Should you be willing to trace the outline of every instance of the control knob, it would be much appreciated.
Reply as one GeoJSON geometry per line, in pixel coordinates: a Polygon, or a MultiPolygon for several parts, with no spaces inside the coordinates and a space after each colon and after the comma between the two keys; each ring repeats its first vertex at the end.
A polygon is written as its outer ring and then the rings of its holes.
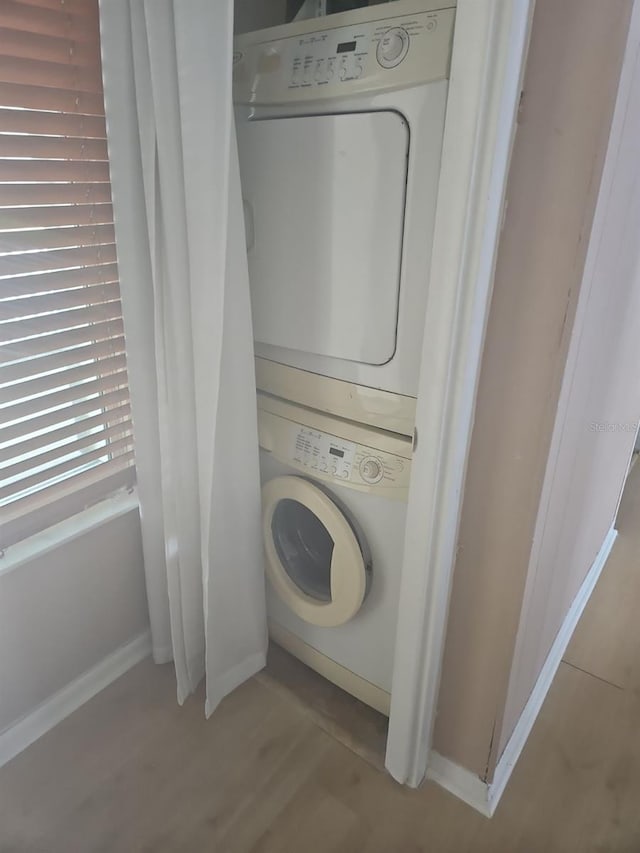
{"type": "Polygon", "coordinates": [[[379,482],[382,478],[384,473],[383,464],[379,458],[372,456],[367,456],[360,463],[359,469],[361,477],[366,483],[373,484],[379,482]]]}
{"type": "Polygon", "coordinates": [[[390,29],[383,35],[378,44],[376,52],[376,56],[380,65],[385,68],[391,68],[400,64],[407,54],[409,47],[409,36],[405,29],[398,27],[390,29]]]}

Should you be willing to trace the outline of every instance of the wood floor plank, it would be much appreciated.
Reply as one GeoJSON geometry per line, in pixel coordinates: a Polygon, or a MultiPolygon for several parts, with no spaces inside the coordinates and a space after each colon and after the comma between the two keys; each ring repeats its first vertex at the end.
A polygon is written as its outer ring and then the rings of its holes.
{"type": "MultiPolygon", "coordinates": [[[[220,832],[218,849],[235,853],[248,853],[273,824],[307,781],[314,776],[317,766],[328,752],[338,747],[323,731],[310,724],[304,735],[277,768],[256,785],[246,786],[241,797],[240,807],[235,810],[234,819],[225,826],[224,832],[220,832]]],[[[200,834],[198,850],[202,850],[208,837],[205,830],[200,834]]]]}
{"type": "Polygon", "coordinates": [[[357,815],[342,801],[332,796],[321,788],[312,780],[301,787],[297,794],[251,849],[251,853],[299,853],[303,850],[307,853],[339,853],[357,837],[358,825],[357,815]]]}
{"type": "Polygon", "coordinates": [[[640,699],[636,691],[623,691],[563,664],[494,819],[490,822],[432,783],[415,792],[401,787],[321,730],[300,709],[254,680],[237,691],[205,722],[199,696],[177,709],[173,691],[158,689],[168,708],[166,716],[150,714],[151,730],[145,737],[142,725],[150,707],[136,693],[141,678],[164,680],[163,672],[149,663],[127,681],[127,690],[101,694],[69,718],[62,739],[56,729],[0,772],[1,803],[0,851],[57,853],[203,851],[222,853],[270,853],[290,850],[327,853],[400,851],[404,853],[538,853],[637,853],[640,849],[640,699]],[[109,715],[121,707],[115,729],[109,715]],[[121,741],[132,752],[122,761],[121,741]],[[133,750],[129,726],[139,741],[133,750]],[[82,749],[73,749],[74,733],[82,749]]]}
{"type": "Polygon", "coordinates": [[[302,716],[291,712],[287,705],[251,681],[229,697],[210,721],[204,719],[202,702],[192,701],[184,708],[180,725],[168,732],[163,731],[99,790],[82,801],[58,832],[61,850],[78,850],[98,825],[105,829],[117,826],[117,832],[110,839],[110,851],[150,850],[181,850],[198,825],[205,822],[212,844],[226,824],[232,821],[241,796],[265,776],[269,777],[296,743],[307,735],[310,725],[302,716]]]}
{"type": "Polygon", "coordinates": [[[58,821],[82,799],[118,772],[121,767],[144,749],[145,744],[177,720],[181,710],[176,703],[175,676],[170,666],[156,667],[148,660],[131,670],[103,691],[93,700],[66,719],[0,771],[0,851],[4,851],[3,845],[12,835],[35,846],[23,849],[49,849],[51,835],[58,821]],[[39,839],[43,839],[44,847],[38,847],[39,839]]]}
{"type": "Polygon", "coordinates": [[[333,737],[379,769],[383,770],[388,724],[388,720],[385,716],[352,697],[326,679],[320,677],[308,667],[275,644],[271,642],[266,668],[256,676],[257,680],[279,693],[289,701],[294,703],[308,715],[316,724],[333,737]]]}

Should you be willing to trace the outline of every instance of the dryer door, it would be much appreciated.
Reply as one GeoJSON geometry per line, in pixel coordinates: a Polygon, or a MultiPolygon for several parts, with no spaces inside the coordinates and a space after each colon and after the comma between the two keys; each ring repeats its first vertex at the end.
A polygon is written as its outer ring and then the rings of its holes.
{"type": "Polygon", "coordinates": [[[393,357],[396,346],[409,135],[407,122],[395,111],[370,112],[238,121],[238,144],[245,214],[254,333],[258,343],[334,358],[381,366],[393,357]]]}
{"type": "Polygon", "coordinates": [[[308,480],[293,475],[271,479],[263,488],[263,534],[266,556],[268,578],[280,598],[301,619],[314,625],[332,627],[344,624],[357,614],[366,595],[369,566],[368,549],[357,531],[357,526],[347,518],[346,511],[326,493],[308,480]]]}

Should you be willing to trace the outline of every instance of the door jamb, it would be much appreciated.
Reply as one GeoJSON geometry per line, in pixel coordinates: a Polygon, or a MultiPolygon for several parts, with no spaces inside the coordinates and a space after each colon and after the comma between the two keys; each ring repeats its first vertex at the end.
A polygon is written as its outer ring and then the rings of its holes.
{"type": "Polygon", "coordinates": [[[386,761],[386,767],[395,779],[411,786],[419,786],[427,770],[436,711],[458,528],[484,338],[490,303],[498,241],[502,224],[507,180],[535,0],[458,0],[438,197],[416,415],[416,433],[408,505],[386,761]]]}

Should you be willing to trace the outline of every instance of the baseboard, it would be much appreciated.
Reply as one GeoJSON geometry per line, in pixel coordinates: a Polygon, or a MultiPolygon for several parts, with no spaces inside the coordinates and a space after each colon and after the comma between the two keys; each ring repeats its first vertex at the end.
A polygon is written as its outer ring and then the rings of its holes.
{"type": "Polygon", "coordinates": [[[426,778],[438,784],[485,816],[491,817],[489,794],[490,786],[477,775],[436,752],[432,751],[430,755],[426,778]]]}
{"type": "Polygon", "coordinates": [[[149,655],[151,650],[150,633],[146,631],[121,647],[45,701],[34,710],[17,721],[0,733],[0,767],[5,764],[124,673],[149,655]]]}
{"type": "Polygon", "coordinates": [[[535,685],[512,734],[497,764],[492,782],[488,784],[475,774],[435,752],[431,753],[427,776],[487,817],[491,817],[495,811],[531,731],[578,622],[598,580],[616,539],[617,531],[612,528],[608,533],[568,612],[546,659],[535,685]]]}

